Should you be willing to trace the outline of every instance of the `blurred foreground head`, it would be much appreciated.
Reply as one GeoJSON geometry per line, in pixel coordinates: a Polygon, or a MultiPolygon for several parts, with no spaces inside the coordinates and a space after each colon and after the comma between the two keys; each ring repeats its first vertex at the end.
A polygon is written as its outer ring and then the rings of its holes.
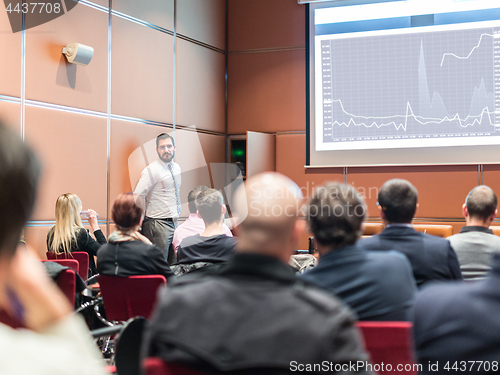
{"type": "Polygon", "coordinates": [[[37,184],[40,170],[39,164],[31,149],[22,142],[19,135],[14,134],[0,122],[0,257],[5,258],[13,255],[19,242],[22,229],[31,214],[35,200],[37,184]]]}
{"type": "Polygon", "coordinates": [[[294,252],[296,245],[305,225],[305,220],[297,220],[302,213],[302,196],[300,188],[289,178],[278,173],[270,172],[259,174],[250,178],[235,191],[233,206],[233,214],[240,223],[237,227],[238,242],[237,251],[271,256],[287,262],[290,256],[294,252]]]}

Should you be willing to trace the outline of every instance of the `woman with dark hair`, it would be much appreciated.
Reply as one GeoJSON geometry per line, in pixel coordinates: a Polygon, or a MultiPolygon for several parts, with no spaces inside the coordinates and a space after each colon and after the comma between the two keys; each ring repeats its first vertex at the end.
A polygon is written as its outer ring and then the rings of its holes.
{"type": "Polygon", "coordinates": [[[115,201],[112,208],[112,218],[116,226],[117,230],[110,235],[108,239],[109,243],[101,247],[97,254],[98,263],[97,270],[102,275],[126,277],[136,275],[148,275],[157,274],[162,275],[168,278],[173,275],[162,251],[139,232],[143,219],[143,211],[140,207],[136,205],[135,198],[133,193],[123,193],[118,196],[115,201]]]}

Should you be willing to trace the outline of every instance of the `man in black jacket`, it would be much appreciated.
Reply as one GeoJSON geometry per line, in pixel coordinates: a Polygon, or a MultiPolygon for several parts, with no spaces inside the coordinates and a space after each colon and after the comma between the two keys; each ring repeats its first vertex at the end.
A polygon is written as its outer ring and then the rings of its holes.
{"type": "Polygon", "coordinates": [[[381,234],[360,240],[357,244],[368,250],[395,250],[406,255],[412,266],[414,277],[419,288],[429,281],[438,280],[461,280],[462,276],[456,253],[446,239],[418,232],[411,225],[417,206],[418,193],[416,189],[410,182],[400,179],[393,179],[386,182],[381,188],[378,195],[378,202],[379,212],[385,227],[381,234]]]}
{"type": "Polygon", "coordinates": [[[323,291],[295,279],[293,270],[287,265],[305,224],[304,220],[298,220],[301,202],[301,192],[297,185],[286,177],[275,173],[264,173],[251,178],[235,192],[234,212],[242,222],[237,228],[239,238],[236,255],[217,272],[202,278],[186,275],[175,284],[164,290],[147,339],[147,355],[160,357],[166,361],[177,362],[202,369],[243,373],[275,374],[303,371],[351,373],[365,373],[367,356],[363,350],[359,334],[354,326],[353,315],[338,299],[323,291]]]}

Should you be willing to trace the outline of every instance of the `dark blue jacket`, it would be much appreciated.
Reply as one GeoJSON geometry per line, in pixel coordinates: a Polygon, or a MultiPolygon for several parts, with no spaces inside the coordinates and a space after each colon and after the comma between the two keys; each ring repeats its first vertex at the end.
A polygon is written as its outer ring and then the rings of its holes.
{"type": "Polygon", "coordinates": [[[384,229],[381,234],[362,239],[357,243],[366,250],[379,250],[377,251],[395,250],[405,255],[410,262],[417,285],[420,289],[427,281],[458,280],[462,280],[462,276],[459,263],[455,252],[451,246],[448,240],[438,237],[419,232],[410,227],[404,226],[391,226],[384,229]]]}
{"type": "Polygon", "coordinates": [[[416,302],[414,322],[414,337],[418,360],[423,364],[423,374],[448,374],[452,373],[469,374],[490,374],[494,372],[492,368],[493,362],[500,366],[500,320],[497,315],[500,310],[500,254],[495,254],[492,263],[492,270],[484,280],[462,283],[445,283],[427,288],[421,293],[416,302]],[[431,368],[429,372],[428,360],[434,365],[438,360],[439,368],[431,368]],[[466,361],[489,361],[482,364],[478,362],[474,363],[466,361]],[[449,370],[444,368],[449,360],[449,370]],[[452,369],[455,362],[457,371],[452,369]],[[465,372],[463,360],[467,364],[465,372]]]}
{"type": "Polygon", "coordinates": [[[351,245],[338,250],[331,251],[321,257],[317,266],[299,277],[329,290],[351,307],[360,320],[379,321],[403,321],[410,320],[409,311],[413,306],[415,294],[417,289],[408,260],[400,254],[392,251],[384,253],[369,252],[356,245],[351,245]]]}

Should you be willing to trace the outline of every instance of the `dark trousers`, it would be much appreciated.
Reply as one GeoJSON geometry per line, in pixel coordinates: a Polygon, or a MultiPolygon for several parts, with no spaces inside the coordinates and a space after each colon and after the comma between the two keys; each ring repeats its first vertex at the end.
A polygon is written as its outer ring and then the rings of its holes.
{"type": "Polygon", "coordinates": [[[175,228],[178,226],[178,220],[176,219],[169,220],[165,219],[156,219],[145,217],[142,226],[142,234],[147,237],[150,241],[162,250],[169,264],[176,263],[175,254],[171,245],[175,228]]]}

